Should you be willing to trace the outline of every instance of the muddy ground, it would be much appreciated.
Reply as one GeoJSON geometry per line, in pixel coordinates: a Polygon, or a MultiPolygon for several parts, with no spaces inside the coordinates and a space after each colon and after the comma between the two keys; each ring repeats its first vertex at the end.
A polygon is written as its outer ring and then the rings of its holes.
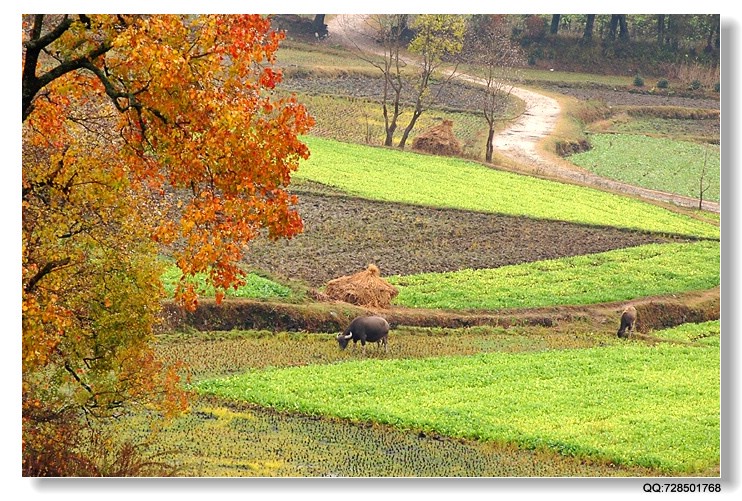
{"type": "Polygon", "coordinates": [[[554,258],[588,254],[651,243],[668,242],[668,237],[612,228],[593,227],[562,222],[541,220],[460,210],[434,208],[365,200],[337,194],[325,194],[305,183],[297,193],[300,201],[299,210],[304,222],[304,232],[288,241],[272,242],[265,239],[252,241],[246,262],[251,267],[277,277],[301,281],[313,287],[320,287],[332,279],[360,271],[370,264],[378,266],[384,276],[488,268],[554,258]]]}

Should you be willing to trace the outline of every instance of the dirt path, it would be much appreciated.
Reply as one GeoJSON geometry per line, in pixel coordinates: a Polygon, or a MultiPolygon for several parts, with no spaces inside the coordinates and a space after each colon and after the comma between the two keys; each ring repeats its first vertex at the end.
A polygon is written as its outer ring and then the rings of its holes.
{"type": "MultiPolygon", "coordinates": [[[[602,177],[575,166],[569,166],[567,162],[548,157],[539,147],[540,142],[554,131],[561,112],[559,104],[555,99],[523,88],[513,88],[512,93],[526,103],[526,112],[495,137],[495,148],[502,154],[514,161],[525,171],[617,192],[629,194],[643,198],[690,208],[698,208],[698,199],[682,196],[639,187],[602,177]]],[[[352,14],[334,16],[327,24],[334,43],[338,43],[367,54],[381,54],[379,47],[374,41],[366,15],[352,14]]],[[[720,212],[720,203],[704,201],[703,208],[715,212],[720,212]]],[[[460,73],[457,78],[473,83],[484,83],[480,78],[460,73]]]]}

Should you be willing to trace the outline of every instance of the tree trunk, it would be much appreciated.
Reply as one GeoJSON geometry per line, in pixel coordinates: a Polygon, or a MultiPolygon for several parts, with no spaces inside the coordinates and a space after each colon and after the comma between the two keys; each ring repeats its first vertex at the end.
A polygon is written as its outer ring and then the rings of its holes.
{"type": "Polygon", "coordinates": [[[619,37],[621,40],[628,41],[630,37],[628,28],[627,23],[626,15],[618,15],[619,27],[619,37]]]}
{"type": "Polygon", "coordinates": [[[326,32],[326,26],[324,21],[326,14],[318,14],[314,16],[313,24],[313,28],[315,32],[321,35],[326,32]]]}
{"type": "Polygon", "coordinates": [[[664,44],[665,30],[665,15],[660,13],[657,17],[657,42],[660,47],[664,44]]]}
{"type": "Polygon", "coordinates": [[[615,41],[619,22],[619,16],[617,15],[611,15],[610,23],[609,28],[608,39],[611,41],[615,41]]]}
{"type": "Polygon", "coordinates": [[[422,113],[422,109],[415,109],[412,117],[410,121],[405,129],[398,145],[399,149],[404,149],[407,140],[411,131],[414,127],[415,123],[422,113]]]}
{"type": "Polygon", "coordinates": [[[385,137],[384,146],[393,146],[393,137],[396,127],[397,114],[395,112],[390,122],[388,112],[388,107],[385,102],[383,105],[383,114],[385,122],[385,130],[386,134],[385,137]]]}
{"type": "Polygon", "coordinates": [[[494,136],[495,132],[494,127],[494,121],[489,127],[488,136],[486,144],[486,162],[491,162],[492,161],[494,146],[494,136]]]}
{"type": "Polygon", "coordinates": [[[668,42],[671,47],[675,50],[677,50],[679,45],[678,22],[678,15],[672,15],[672,14],[668,16],[667,22],[666,31],[668,35],[668,42]]]}
{"type": "Polygon", "coordinates": [[[592,39],[596,14],[588,14],[587,17],[586,24],[583,36],[583,42],[590,42],[592,39]]]}
{"type": "Polygon", "coordinates": [[[629,34],[626,19],[626,15],[615,15],[611,15],[609,31],[609,41],[615,41],[617,33],[620,39],[625,41],[629,39],[629,34]]]}
{"type": "Polygon", "coordinates": [[[720,15],[711,15],[711,26],[708,34],[706,47],[704,48],[704,52],[709,53],[714,53],[714,48],[713,41],[716,34],[718,42],[718,35],[720,28],[720,15]]]}
{"type": "Polygon", "coordinates": [[[555,35],[559,32],[558,31],[560,20],[561,15],[557,14],[553,14],[552,17],[550,30],[550,34],[555,35]]]}

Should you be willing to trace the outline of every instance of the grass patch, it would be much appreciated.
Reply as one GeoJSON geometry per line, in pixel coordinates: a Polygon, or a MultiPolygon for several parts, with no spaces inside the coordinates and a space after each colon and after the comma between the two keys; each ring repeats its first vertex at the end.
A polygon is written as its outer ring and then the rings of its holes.
{"type": "Polygon", "coordinates": [[[501,267],[496,269],[466,270],[444,273],[426,273],[415,275],[387,277],[400,290],[394,304],[411,307],[461,309],[488,309],[534,307],[577,304],[590,304],[626,300],[642,297],[713,288],[720,284],[720,244],[716,241],[680,244],[654,244],[596,254],[501,267]]]}
{"type": "Polygon", "coordinates": [[[720,198],[720,147],[716,145],[700,145],[695,143],[628,134],[594,134],[590,138],[593,148],[589,151],[571,156],[571,162],[602,176],[651,189],[665,191],[694,198],[699,197],[704,158],[706,158],[706,171],[704,175],[704,187],[709,187],[702,198],[718,202],[720,198]]]}
{"type": "Polygon", "coordinates": [[[286,74],[301,72],[326,76],[336,76],[348,74],[363,74],[371,76],[378,76],[381,72],[370,64],[351,52],[343,50],[317,46],[299,42],[286,40],[282,43],[277,55],[277,66],[283,69],[286,74]]]}
{"type": "Polygon", "coordinates": [[[630,228],[644,231],[718,238],[720,233],[719,228],[647,203],[588,188],[539,179],[491,169],[480,164],[459,159],[444,158],[401,151],[394,149],[366,147],[308,136],[304,138],[312,153],[310,159],[302,163],[294,176],[319,182],[365,198],[446,208],[455,208],[603,226],[630,228]]]}
{"type": "MultiPolygon", "coordinates": [[[[357,144],[382,145],[385,139],[385,130],[380,104],[372,100],[351,97],[305,94],[297,94],[299,101],[306,105],[310,113],[317,121],[312,130],[312,135],[357,144]]],[[[463,156],[469,158],[484,158],[487,128],[483,118],[473,113],[459,111],[434,109],[422,114],[408,140],[410,145],[415,137],[444,120],[451,120],[453,124],[453,131],[462,146],[463,156]]],[[[412,106],[403,106],[401,119],[403,123],[412,113],[412,106]]],[[[396,145],[402,134],[401,127],[395,134],[394,141],[396,145]]]]}
{"type": "Polygon", "coordinates": [[[720,116],[720,111],[715,109],[693,108],[674,106],[615,106],[614,112],[624,112],[633,117],[651,117],[671,120],[719,120],[720,116]]]}
{"type": "Polygon", "coordinates": [[[522,450],[512,446],[444,439],[440,437],[422,437],[417,433],[385,426],[364,427],[341,421],[320,419],[294,414],[286,414],[209,397],[194,400],[192,411],[176,419],[171,425],[153,434],[147,421],[138,417],[118,420],[118,435],[131,436],[145,440],[156,437],[152,447],[173,452],[171,459],[179,465],[178,475],[208,477],[523,477],[644,477],[654,475],[653,471],[584,461],[551,453],[522,450]]]}
{"type": "Polygon", "coordinates": [[[705,143],[718,145],[720,140],[720,119],[700,119],[668,118],[649,115],[630,115],[626,113],[617,113],[609,120],[591,124],[594,133],[600,133],[639,134],[656,138],[667,138],[673,140],[704,144],[705,143]]]}
{"type": "MultiPolygon", "coordinates": [[[[274,332],[265,330],[191,331],[158,335],[156,349],[159,357],[168,364],[184,361],[183,374],[193,381],[242,373],[248,370],[345,362],[358,358],[361,348],[352,346],[341,352],[333,333],[274,332]]],[[[374,346],[368,346],[365,357],[384,359],[390,357],[405,359],[477,354],[491,352],[516,352],[584,348],[621,343],[612,325],[607,333],[596,334],[582,323],[551,328],[527,326],[516,326],[505,329],[500,327],[482,326],[463,328],[428,328],[397,325],[391,330],[388,353],[374,346]]]]}
{"type": "Polygon", "coordinates": [[[501,353],[409,360],[387,360],[371,359],[335,364],[255,371],[234,377],[204,381],[196,385],[199,392],[286,410],[333,416],[354,421],[372,421],[449,436],[516,444],[524,448],[552,450],[570,456],[608,460],[617,464],[645,466],[668,472],[693,473],[719,463],[719,349],[669,345],[652,347],[630,344],[603,348],[513,354],[501,353]]]}
{"type": "MultiPolygon", "coordinates": [[[[295,298],[299,293],[291,288],[254,273],[249,273],[245,278],[245,284],[236,288],[225,291],[227,297],[258,299],[286,299],[295,298]]],[[[176,265],[168,265],[161,278],[168,297],[173,297],[176,285],[183,275],[176,265]]],[[[197,293],[203,297],[215,297],[215,289],[208,281],[206,273],[199,273],[192,279],[197,293]]]]}
{"type": "Polygon", "coordinates": [[[660,331],[654,334],[664,340],[677,341],[691,343],[697,343],[718,348],[720,347],[720,321],[712,321],[700,323],[691,323],[683,324],[674,328],[660,331]]]}
{"type": "MultiPolygon", "coordinates": [[[[545,84],[552,85],[567,85],[576,87],[585,86],[626,87],[632,85],[633,77],[610,75],[602,75],[578,72],[561,71],[557,70],[552,71],[548,70],[525,67],[519,67],[511,72],[520,81],[528,85],[541,85],[545,84]]],[[[484,69],[475,65],[463,64],[458,67],[458,71],[477,76],[484,76],[484,69]]]]}

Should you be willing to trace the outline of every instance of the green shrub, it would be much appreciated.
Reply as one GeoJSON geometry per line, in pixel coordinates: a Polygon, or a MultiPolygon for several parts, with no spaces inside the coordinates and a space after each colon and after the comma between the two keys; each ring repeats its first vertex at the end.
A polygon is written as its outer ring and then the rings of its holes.
{"type": "MultiPolygon", "coordinates": [[[[256,299],[269,299],[278,298],[287,299],[296,293],[288,287],[253,273],[249,273],[245,278],[245,284],[236,288],[225,291],[226,296],[256,299]]],[[[168,297],[173,295],[177,284],[181,278],[182,274],[179,268],[174,265],[169,265],[166,269],[162,276],[162,282],[168,297]]],[[[195,285],[198,295],[206,297],[213,297],[216,292],[213,286],[208,283],[206,274],[201,273],[189,280],[195,285]]]]}
{"type": "Polygon", "coordinates": [[[700,81],[700,80],[695,79],[697,80],[693,80],[689,86],[690,89],[692,90],[696,90],[700,89],[702,85],[700,81]]]}
{"type": "Polygon", "coordinates": [[[664,79],[660,79],[657,83],[657,87],[661,89],[667,89],[669,86],[669,84],[668,80],[663,78],[664,79]]]}
{"type": "Polygon", "coordinates": [[[634,78],[633,82],[634,86],[638,87],[642,87],[644,84],[644,80],[641,76],[637,74],[634,78]]]}

